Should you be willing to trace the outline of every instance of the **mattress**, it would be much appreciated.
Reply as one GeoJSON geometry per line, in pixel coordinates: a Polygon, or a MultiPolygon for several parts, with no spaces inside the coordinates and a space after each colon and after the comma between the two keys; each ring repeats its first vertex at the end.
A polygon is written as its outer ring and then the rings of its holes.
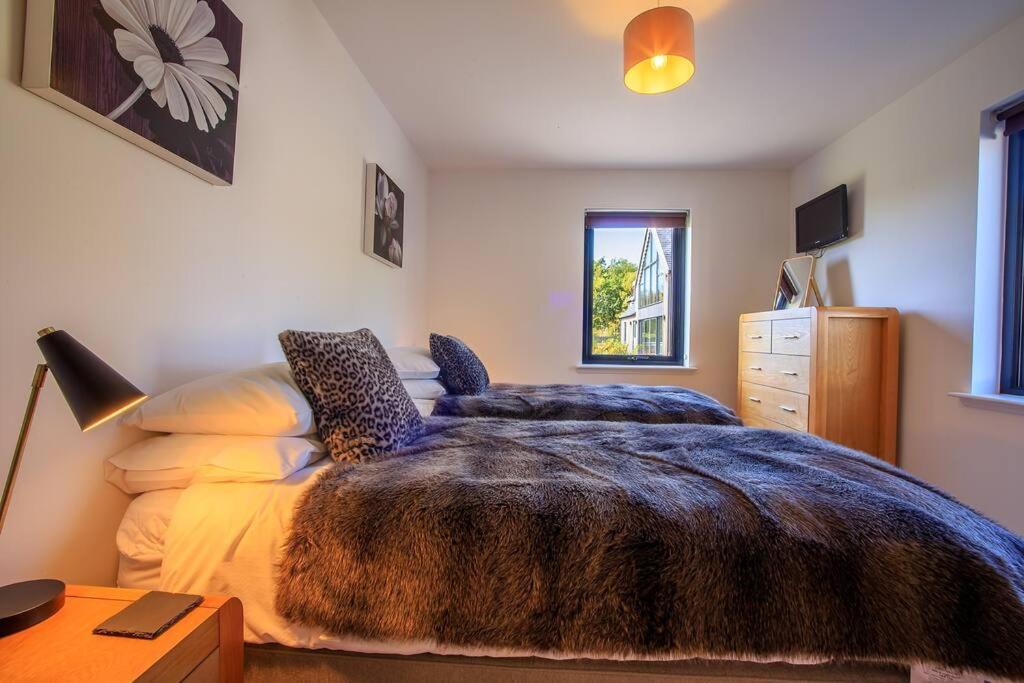
{"type": "MultiPolygon", "coordinates": [[[[201,594],[228,594],[239,598],[244,605],[244,635],[246,643],[275,644],[304,649],[325,649],[374,654],[433,654],[499,657],[543,657],[560,660],[566,656],[550,652],[448,647],[429,641],[386,642],[335,636],[314,628],[288,622],[277,614],[274,605],[276,590],[276,567],[280,561],[282,545],[291,527],[293,512],[300,497],[332,463],[325,459],[281,481],[253,483],[198,483],[183,490],[161,491],[140,495],[130,506],[117,537],[120,554],[119,586],[201,594]]],[[[824,659],[770,657],[751,661],[818,664],[824,659]]]]}

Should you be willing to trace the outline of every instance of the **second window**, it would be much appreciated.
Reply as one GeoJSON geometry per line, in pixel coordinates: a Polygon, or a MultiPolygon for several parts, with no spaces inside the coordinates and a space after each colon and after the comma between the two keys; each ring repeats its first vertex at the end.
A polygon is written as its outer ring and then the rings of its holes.
{"type": "Polygon", "coordinates": [[[683,364],[683,317],[686,213],[634,213],[588,212],[586,216],[585,260],[584,363],[663,364],[683,364]]]}

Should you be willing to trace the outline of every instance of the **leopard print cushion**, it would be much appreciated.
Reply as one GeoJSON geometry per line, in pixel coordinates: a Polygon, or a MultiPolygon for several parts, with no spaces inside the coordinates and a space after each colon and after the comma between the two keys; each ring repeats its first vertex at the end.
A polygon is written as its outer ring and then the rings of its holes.
{"type": "Polygon", "coordinates": [[[423,431],[422,419],[379,340],[367,329],[346,333],[286,331],[279,334],[279,340],[297,384],[311,402],[320,437],[335,461],[362,461],[404,446],[416,439],[423,431]]]}
{"type": "Polygon", "coordinates": [[[488,373],[480,358],[463,342],[455,337],[431,333],[429,342],[431,354],[440,369],[439,381],[445,386],[449,393],[465,395],[479,394],[491,383],[488,373]]]}

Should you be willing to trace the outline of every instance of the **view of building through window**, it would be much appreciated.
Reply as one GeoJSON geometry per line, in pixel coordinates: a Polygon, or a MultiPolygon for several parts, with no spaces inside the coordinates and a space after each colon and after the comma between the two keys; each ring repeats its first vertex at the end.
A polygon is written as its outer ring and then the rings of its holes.
{"type": "Polygon", "coordinates": [[[658,356],[671,357],[673,353],[671,334],[673,323],[674,308],[670,300],[674,228],[596,228],[593,237],[592,284],[591,300],[592,346],[591,351],[594,356],[658,356]]]}

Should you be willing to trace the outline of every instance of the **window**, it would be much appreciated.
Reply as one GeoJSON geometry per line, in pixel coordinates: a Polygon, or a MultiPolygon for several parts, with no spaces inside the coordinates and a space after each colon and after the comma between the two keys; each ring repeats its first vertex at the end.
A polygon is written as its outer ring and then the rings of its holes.
{"type": "Polygon", "coordinates": [[[681,212],[587,212],[585,223],[585,274],[583,362],[595,364],[648,364],[683,365],[683,326],[686,276],[685,267],[687,213],[681,212]]]}
{"type": "Polygon", "coordinates": [[[639,280],[637,300],[639,308],[644,308],[659,303],[664,300],[664,280],[661,276],[660,269],[660,259],[655,246],[656,239],[649,238],[658,236],[656,229],[649,232],[645,230],[646,240],[646,246],[643,257],[641,274],[639,280]]]}
{"type": "Polygon", "coordinates": [[[1015,107],[1016,113],[1011,110],[1005,118],[1008,141],[1007,154],[1006,229],[1003,304],[1003,325],[1000,388],[1002,393],[1024,396],[1024,103],[1015,107]]]}
{"type": "Polygon", "coordinates": [[[639,341],[639,346],[638,353],[644,355],[659,356],[664,354],[664,332],[662,324],[663,322],[663,317],[655,317],[651,318],[647,318],[641,321],[641,337],[639,341]]]}

